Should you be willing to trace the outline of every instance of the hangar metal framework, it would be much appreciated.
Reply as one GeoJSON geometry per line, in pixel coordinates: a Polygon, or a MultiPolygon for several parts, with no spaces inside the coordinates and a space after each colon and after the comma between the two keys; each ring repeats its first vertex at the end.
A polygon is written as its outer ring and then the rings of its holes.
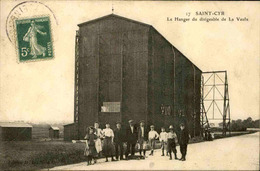
{"type": "Polygon", "coordinates": [[[202,90],[203,88],[202,95],[202,110],[205,114],[204,121],[202,118],[202,126],[204,126],[205,122],[209,128],[208,120],[209,121],[222,121],[222,133],[225,137],[227,132],[231,135],[230,122],[231,119],[230,114],[230,101],[228,88],[228,84],[227,71],[210,71],[208,72],[203,72],[202,75],[202,90]]]}

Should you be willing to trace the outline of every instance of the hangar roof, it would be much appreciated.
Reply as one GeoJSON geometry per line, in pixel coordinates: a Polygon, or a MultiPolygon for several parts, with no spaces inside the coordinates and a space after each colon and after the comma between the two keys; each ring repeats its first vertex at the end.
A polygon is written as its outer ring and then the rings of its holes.
{"type": "Polygon", "coordinates": [[[20,122],[0,122],[0,127],[16,127],[14,128],[21,127],[31,127],[32,129],[32,125],[26,123],[20,122]]]}
{"type": "Polygon", "coordinates": [[[129,21],[135,23],[150,27],[151,25],[144,23],[134,20],[127,18],[117,15],[113,14],[111,14],[98,18],[85,22],[78,24],[79,27],[83,25],[95,22],[101,20],[111,17],[114,17],[129,21]]]}
{"type": "Polygon", "coordinates": [[[48,129],[59,130],[59,128],[58,127],[54,127],[52,126],[48,129]]]}
{"type": "Polygon", "coordinates": [[[184,57],[195,66],[198,70],[202,72],[203,71],[188,58],[182,53],[174,46],[167,40],[169,39],[167,39],[158,31],[151,25],[144,23],[134,20],[127,18],[114,14],[108,14],[110,15],[106,15],[102,17],[101,17],[85,22],[78,24],[79,27],[81,27],[81,26],[96,22],[102,20],[113,17],[116,18],[122,19],[130,22],[142,25],[150,28],[155,30],[158,34],[162,36],[163,39],[167,42],[173,47],[180,52],[183,56],[184,57]]]}

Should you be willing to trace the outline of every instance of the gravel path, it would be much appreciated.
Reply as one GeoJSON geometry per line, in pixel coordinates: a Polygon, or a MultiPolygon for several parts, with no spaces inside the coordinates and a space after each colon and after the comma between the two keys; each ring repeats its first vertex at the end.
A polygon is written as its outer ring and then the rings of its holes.
{"type": "MultiPolygon", "coordinates": [[[[259,170],[259,132],[256,133],[227,138],[215,140],[210,142],[205,142],[193,144],[188,145],[187,161],[183,162],[178,160],[169,160],[167,156],[161,157],[161,150],[155,150],[154,156],[149,156],[144,160],[136,160],[109,162],[106,163],[104,159],[99,159],[97,164],[89,166],[86,166],[86,162],[70,165],[56,167],[51,169],[58,170],[189,170],[193,169],[200,170],[212,170],[210,169],[219,170],[259,170]]],[[[178,157],[180,157],[179,146],[177,148],[178,153],[178,157]]]]}

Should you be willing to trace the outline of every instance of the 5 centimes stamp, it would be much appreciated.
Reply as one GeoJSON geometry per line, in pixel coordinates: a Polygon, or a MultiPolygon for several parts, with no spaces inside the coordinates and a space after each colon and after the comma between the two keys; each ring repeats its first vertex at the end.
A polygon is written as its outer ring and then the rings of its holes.
{"type": "Polygon", "coordinates": [[[43,17],[35,17],[24,19],[18,19],[15,21],[16,33],[16,37],[18,56],[20,62],[22,62],[36,60],[50,59],[54,57],[52,40],[51,27],[50,19],[47,15],[43,17]]]}

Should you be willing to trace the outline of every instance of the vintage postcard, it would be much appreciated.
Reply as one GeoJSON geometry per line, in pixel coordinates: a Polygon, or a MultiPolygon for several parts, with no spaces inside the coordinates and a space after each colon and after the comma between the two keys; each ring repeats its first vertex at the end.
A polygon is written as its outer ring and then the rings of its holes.
{"type": "Polygon", "coordinates": [[[2,0],[0,7],[1,30],[0,53],[0,170],[213,170],[259,170],[259,113],[260,3],[256,1],[112,1],[37,0],[33,1],[17,0],[2,0]]]}

